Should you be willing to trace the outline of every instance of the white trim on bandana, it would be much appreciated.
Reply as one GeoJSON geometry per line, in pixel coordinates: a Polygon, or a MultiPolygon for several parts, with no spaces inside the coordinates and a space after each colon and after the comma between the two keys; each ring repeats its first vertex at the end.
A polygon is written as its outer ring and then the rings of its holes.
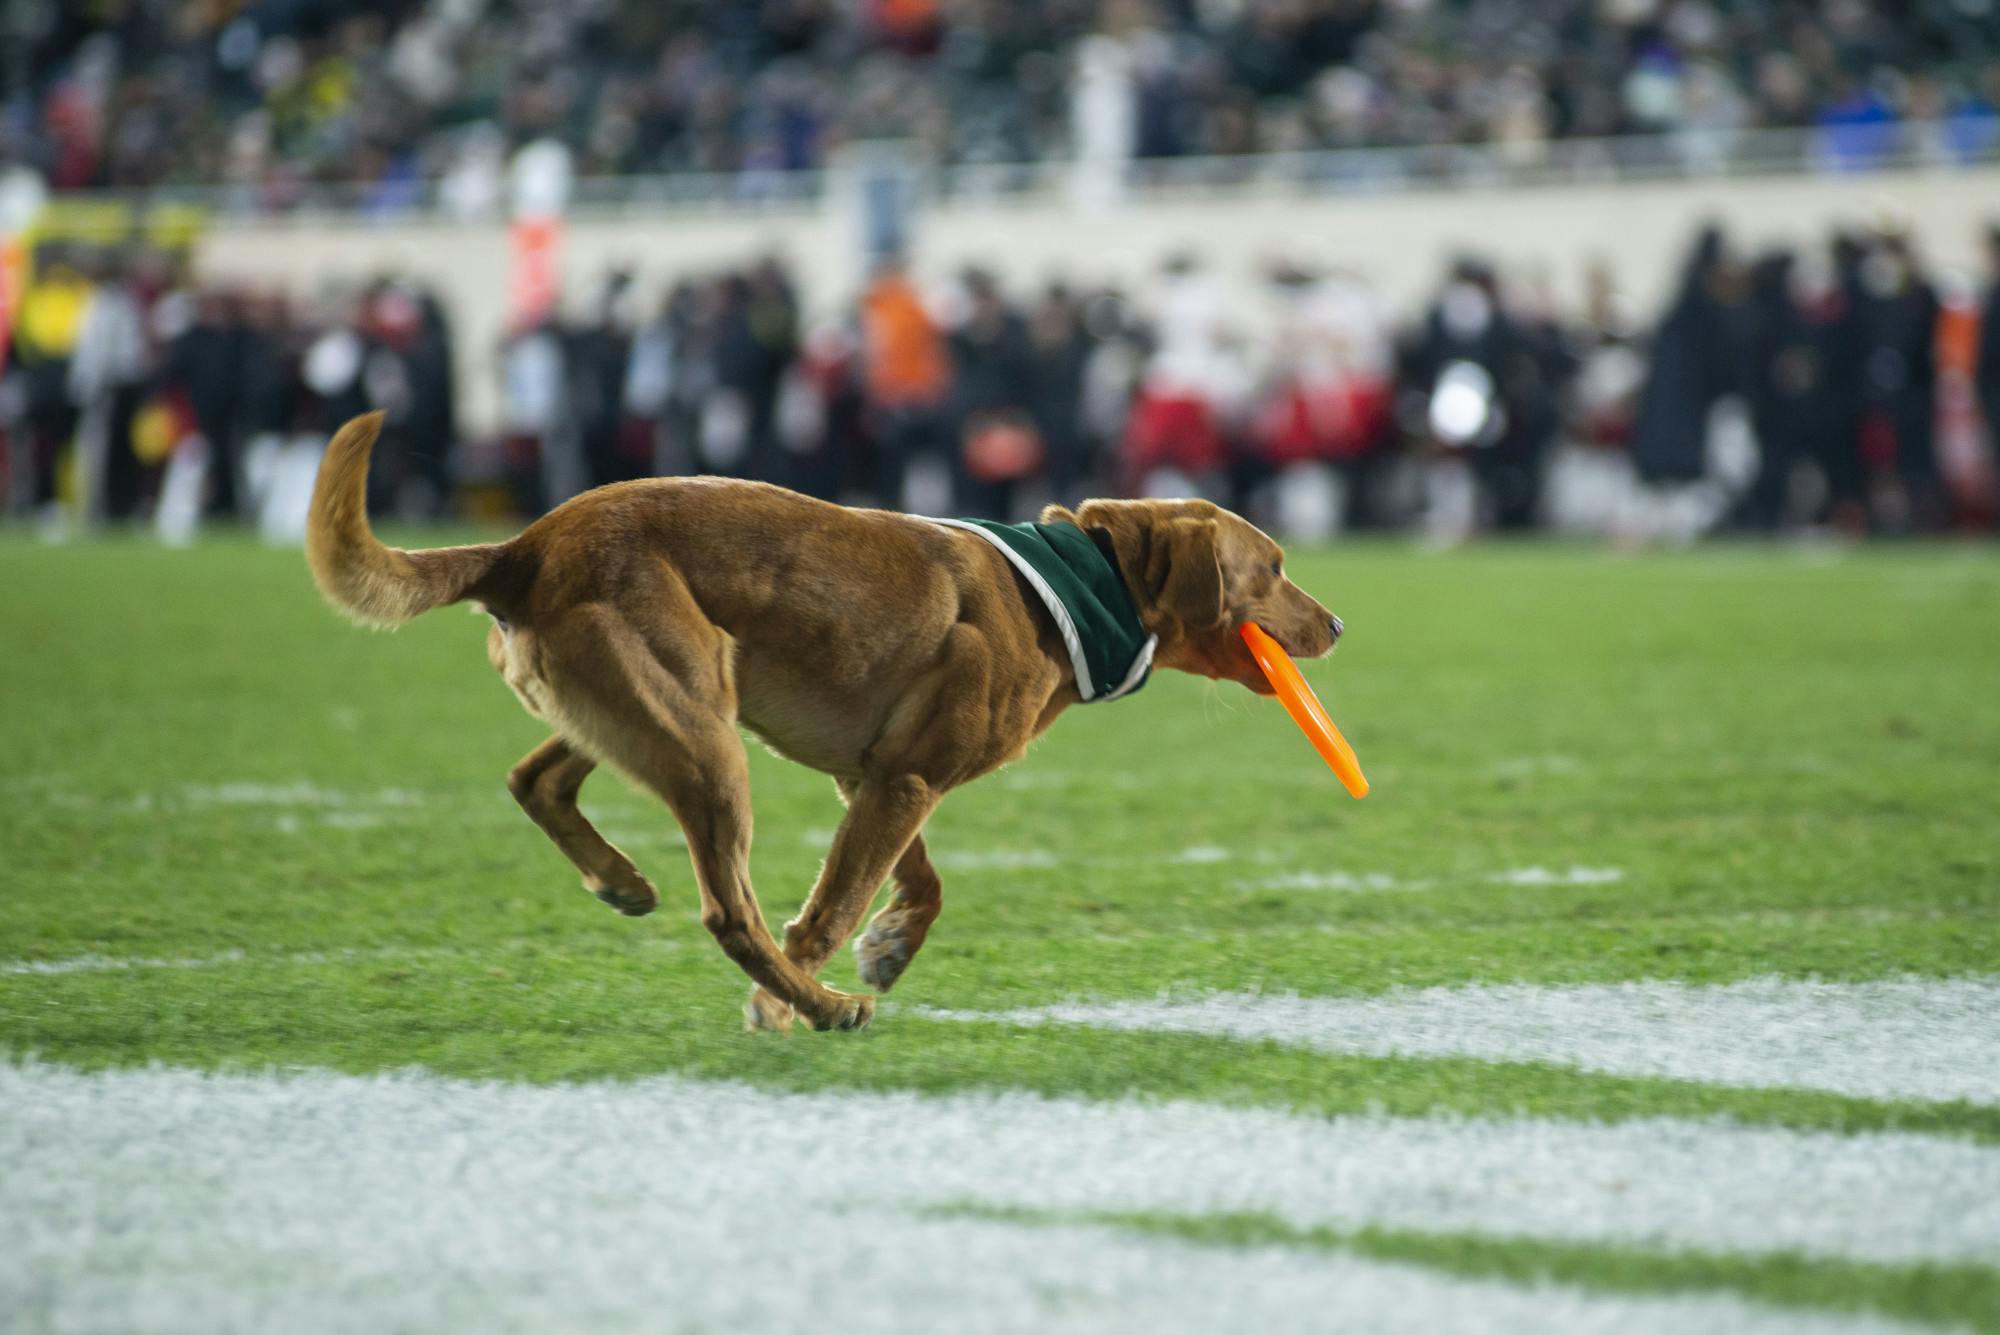
{"type": "MultiPolygon", "coordinates": [[[[974,533],[996,548],[1026,579],[1047,607],[1055,621],[1072,663],[1073,674],[1082,700],[1086,703],[1098,698],[1078,631],[1067,607],[1039,571],[993,530],[959,519],[927,517],[927,522],[974,533]]],[[[1101,697],[1106,700],[1116,699],[1134,690],[1147,675],[1158,638],[1150,634],[1121,684],[1101,697]]]]}
{"type": "Polygon", "coordinates": [[[1152,666],[1152,660],[1158,641],[1157,634],[1149,634],[1148,638],[1135,656],[1131,667],[1123,681],[1114,689],[1106,693],[1101,699],[1108,701],[1118,699],[1136,689],[1145,679],[1152,666]]]}

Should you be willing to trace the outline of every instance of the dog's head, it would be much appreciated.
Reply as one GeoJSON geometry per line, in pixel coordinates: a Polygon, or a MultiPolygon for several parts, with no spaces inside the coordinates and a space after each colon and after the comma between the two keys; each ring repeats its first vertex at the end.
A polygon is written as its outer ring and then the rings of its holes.
{"type": "Polygon", "coordinates": [[[1341,632],[1340,620],[1285,577],[1283,550],[1269,537],[1240,517],[1207,501],[1090,500],[1074,511],[1053,505],[1043,512],[1043,522],[1069,522],[1108,538],[1145,628],[1159,637],[1154,663],[1207,677],[1236,681],[1263,695],[1273,693],[1238,632],[1241,625],[1255,621],[1296,658],[1319,658],[1330,652],[1341,632]]]}

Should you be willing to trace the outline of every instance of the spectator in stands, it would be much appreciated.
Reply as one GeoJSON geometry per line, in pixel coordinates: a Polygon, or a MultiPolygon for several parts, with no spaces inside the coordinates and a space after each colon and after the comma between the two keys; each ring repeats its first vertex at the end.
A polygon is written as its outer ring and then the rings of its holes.
{"type": "Polygon", "coordinates": [[[1974,154],[1999,131],[2000,29],[1991,6],[1653,3],[1519,5],[1508,0],[1386,4],[1373,0],[1146,5],[1117,0],[1046,4],[734,4],[723,1],[515,5],[369,0],[353,5],[303,3],[161,7],[123,3],[25,5],[0,91],[18,111],[12,155],[39,165],[58,187],[225,181],[244,201],[287,208],[332,183],[361,185],[354,200],[377,212],[409,207],[429,181],[448,180],[455,209],[496,207],[491,141],[462,127],[486,119],[515,144],[548,133],[571,138],[586,173],[696,171],[732,175],[741,193],[780,193],[785,172],[822,167],[842,140],[899,138],[943,164],[1070,159],[1086,166],[1090,197],[1113,191],[1128,159],[1342,147],[1497,144],[1506,159],[1532,165],[1554,140],[1658,131],[1695,157],[1719,158],[1744,128],[1816,126],[1825,158],[1836,166],[1877,158],[1915,116],[1939,117],[1947,153],[1974,154]]]}
{"type": "Polygon", "coordinates": [[[90,285],[73,256],[52,246],[43,253],[41,265],[22,294],[9,351],[16,375],[18,416],[12,432],[21,442],[14,452],[13,476],[30,480],[14,485],[24,504],[40,510],[45,525],[60,525],[58,473],[75,432],[79,413],[69,386],[70,365],[90,297],[90,285]]]}
{"type": "Polygon", "coordinates": [[[207,451],[207,494],[202,513],[219,519],[238,516],[239,442],[244,386],[244,346],[246,341],[235,292],[210,287],[196,294],[192,323],[174,339],[166,354],[166,378],[184,396],[207,451]]]}
{"type": "Polygon", "coordinates": [[[1865,531],[1867,510],[1866,478],[1861,439],[1865,347],[1860,276],[1862,246],[1849,235],[1832,236],[1825,252],[1804,255],[1794,277],[1793,298],[1799,321],[1794,348],[1780,372],[1792,381],[1790,428],[1796,439],[1808,442],[1825,491],[1811,518],[1850,532],[1865,531]]]}
{"type": "Polygon", "coordinates": [[[688,282],[675,283],[654,318],[640,327],[633,336],[621,394],[621,407],[626,419],[625,435],[632,443],[629,449],[634,463],[647,474],[669,474],[689,472],[688,442],[691,438],[692,407],[684,400],[681,360],[685,356],[689,305],[694,299],[688,282]]]}
{"type": "Polygon", "coordinates": [[[435,513],[448,513],[451,508],[451,471],[453,452],[458,440],[456,373],[451,327],[445,308],[434,292],[413,284],[406,284],[416,303],[418,323],[415,337],[407,353],[413,396],[409,417],[409,430],[435,513]]]}
{"type": "Polygon", "coordinates": [[[1253,450],[1242,456],[1237,489],[1240,497],[1268,479],[1276,479],[1279,513],[1292,509],[1279,525],[1296,536],[1327,538],[1340,527],[1349,508],[1349,481],[1386,442],[1392,423],[1393,336],[1387,312],[1369,286],[1348,273],[1316,274],[1300,263],[1280,262],[1268,273],[1277,304],[1270,346],[1263,358],[1264,389],[1252,433],[1253,450]]]}
{"type": "Polygon", "coordinates": [[[1032,388],[1029,344],[1023,321],[1005,302],[993,274],[973,267],[960,277],[966,306],[964,316],[948,336],[953,365],[952,413],[958,445],[959,501],[968,511],[992,518],[1011,518],[1016,484],[1044,470],[1044,442],[1029,411],[1032,388]]]}
{"type": "Polygon", "coordinates": [[[635,298],[631,273],[621,269],[607,275],[590,318],[564,332],[565,399],[575,424],[591,486],[597,486],[649,473],[652,459],[629,460],[622,451],[626,383],[631,361],[633,336],[631,306],[635,298]]]}
{"type": "Polygon", "coordinates": [[[1056,500],[1070,505],[1081,499],[1094,470],[1087,439],[1085,385],[1093,350],[1078,299],[1067,284],[1053,281],[1044,289],[1029,316],[1027,326],[1027,369],[1028,409],[1045,454],[1048,485],[1056,500]]]}
{"type": "Polygon", "coordinates": [[[945,413],[952,382],[949,353],[942,333],[898,259],[883,260],[861,302],[862,373],[873,434],[879,449],[877,491],[886,504],[918,511],[946,509],[949,505],[950,439],[945,413]],[[915,479],[929,479],[924,487],[912,490],[915,479]]]}
{"type": "Polygon", "coordinates": [[[83,466],[79,469],[80,509],[91,518],[125,519],[139,509],[146,484],[145,470],[133,447],[133,425],[154,372],[154,351],[148,330],[144,302],[126,256],[108,252],[97,257],[91,295],[85,308],[69,371],[69,390],[78,408],[77,449],[83,466]]]}
{"type": "Polygon", "coordinates": [[[1941,307],[1936,290],[1922,271],[1906,235],[1890,231],[1876,238],[1863,265],[1864,397],[1868,413],[1863,432],[1885,486],[1876,506],[1876,522],[1891,531],[1934,531],[1944,526],[1947,513],[1933,430],[1936,402],[1935,340],[1941,307]]]}
{"type": "Polygon", "coordinates": [[[782,473],[776,429],[778,391],[797,350],[799,307],[789,278],[779,260],[766,256],[739,273],[727,274],[721,281],[722,302],[715,354],[717,390],[732,396],[743,414],[744,452],[742,467],[753,477],[776,478],[782,473]]]}
{"type": "Polygon", "coordinates": [[[1744,329],[1747,356],[1745,389],[1759,450],[1758,473],[1742,504],[1742,523],[1764,532],[1775,532],[1789,520],[1793,478],[1800,461],[1808,456],[1813,444],[1798,403],[1813,390],[1824,371],[1818,363],[1797,298],[1799,260],[1791,250],[1775,250],[1757,258],[1748,276],[1744,329]]]}
{"type": "Polygon", "coordinates": [[[1531,449],[1521,435],[1537,407],[1520,396],[1540,388],[1528,343],[1501,303],[1498,276],[1485,261],[1465,257],[1456,262],[1413,341],[1406,347],[1402,372],[1425,455],[1425,531],[1429,541],[1443,546],[1462,542],[1495,517],[1502,487],[1510,504],[1518,504],[1516,472],[1531,449]]]}
{"type": "MultiPolygon", "coordinates": [[[[1741,267],[1728,249],[1721,229],[1711,226],[1700,232],[1675,299],[1653,339],[1650,364],[1634,424],[1633,455],[1645,502],[1633,513],[1628,538],[1690,540],[1720,520],[1732,502],[1714,446],[1726,412],[1745,401],[1745,288],[1741,267]]],[[[1743,485],[1755,460],[1742,459],[1743,485]]]]}
{"type": "Polygon", "coordinates": [[[1127,425],[1121,460],[1120,488],[1128,495],[1229,495],[1230,422],[1248,389],[1226,318],[1221,291],[1195,253],[1184,251],[1170,256],[1162,267],[1145,319],[1152,347],[1127,425]]]}
{"type": "Polygon", "coordinates": [[[561,329],[551,317],[515,329],[501,348],[502,420],[510,466],[524,510],[538,514],[568,499],[587,486],[587,470],[570,427],[566,399],[568,377],[561,329]]]}

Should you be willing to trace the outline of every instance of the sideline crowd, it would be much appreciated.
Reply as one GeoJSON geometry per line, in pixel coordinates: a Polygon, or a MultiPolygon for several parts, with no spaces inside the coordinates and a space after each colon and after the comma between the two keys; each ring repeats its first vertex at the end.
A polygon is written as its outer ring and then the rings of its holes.
{"type": "Polygon", "coordinates": [[[1989,526],[1994,518],[1993,424],[2000,423],[2000,228],[1981,289],[1935,276],[1901,234],[1840,235],[1806,251],[1739,256],[1717,230],[1697,237],[1670,307],[1645,324],[1621,309],[1609,274],[1593,272],[1581,309],[1560,310],[1540,282],[1466,257],[1449,266],[1427,308],[1399,319],[1359,275],[1292,262],[1269,268],[1266,310],[1246,320],[1196,253],[1172,256],[1139,291],[1051,284],[1020,294],[980,269],[924,291],[893,261],[880,266],[850,309],[814,319],[779,259],[679,282],[648,303],[632,274],[609,273],[584,311],[515,331],[495,353],[503,427],[482,438],[460,438],[449,313],[417,282],[391,277],[303,308],[268,292],[203,287],[154,254],[50,250],[23,298],[0,380],[0,496],[14,515],[153,522],[183,537],[202,519],[256,519],[273,538],[294,535],[321,444],[339,421],[374,407],[389,415],[371,479],[371,505],[413,519],[462,512],[535,514],[590,486],[627,478],[699,472],[762,478],[824,497],[941,513],[1025,517],[1045,501],[1094,494],[1204,494],[1292,535],[1325,537],[1345,527],[1414,527],[1441,543],[1485,530],[1548,527],[1639,541],[1683,539],[1718,530],[1902,533],[1989,526]]]}

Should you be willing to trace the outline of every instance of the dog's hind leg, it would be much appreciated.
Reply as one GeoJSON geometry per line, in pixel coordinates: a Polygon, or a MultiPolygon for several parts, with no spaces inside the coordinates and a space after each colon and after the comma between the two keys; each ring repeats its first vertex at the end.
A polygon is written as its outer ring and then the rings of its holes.
{"type": "Polygon", "coordinates": [[[729,645],[721,633],[686,616],[677,621],[686,634],[648,641],[624,621],[598,611],[573,618],[549,642],[550,686],[564,716],[578,721],[590,749],[666,802],[684,830],[701,897],[701,920],[723,950],[752,980],[818,1029],[857,1029],[873,1018],[874,998],[828,990],[779,950],[770,933],[751,887],[748,864],[752,828],[747,759],[736,729],[729,645]]]}
{"type": "Polygon", "coordinates": [[[623,853],[604,838],[578,808],[577,799],[582,784],[597,764],[560,737],[554,735],[513,767],[506,784],[518,803],[583,875],[583,886],[604,903],[631,917],[649,913],[659,904],[656,890],[623,853]]]}
{"type": "Polygon", "coordinates": [[[896,890],[889,902],[872,918],[866,931],[854,944],[861,980],[877,991],[886,992],[895,984],[923,944],[929,929],[941,911],[941,880],[929,859],[922,834],[913,838],[896,864],[893,877],[896,890]]]}
{"type": "MultiPolygon", "coordinates": [[[[938,794],[923,780],[913,775],[890,779],[868,779],[840,784],[849,805],[817,882],[805,905],[785,929],[785,955],[809,975],[816,974],[849,938],[883,882],[898,865],[938,801],[938,794]]],[[[746,1008],[746,1020],[752,1028],[783,1027],[787,1018],[773,995],[755,989],[746,1008]]]]}

